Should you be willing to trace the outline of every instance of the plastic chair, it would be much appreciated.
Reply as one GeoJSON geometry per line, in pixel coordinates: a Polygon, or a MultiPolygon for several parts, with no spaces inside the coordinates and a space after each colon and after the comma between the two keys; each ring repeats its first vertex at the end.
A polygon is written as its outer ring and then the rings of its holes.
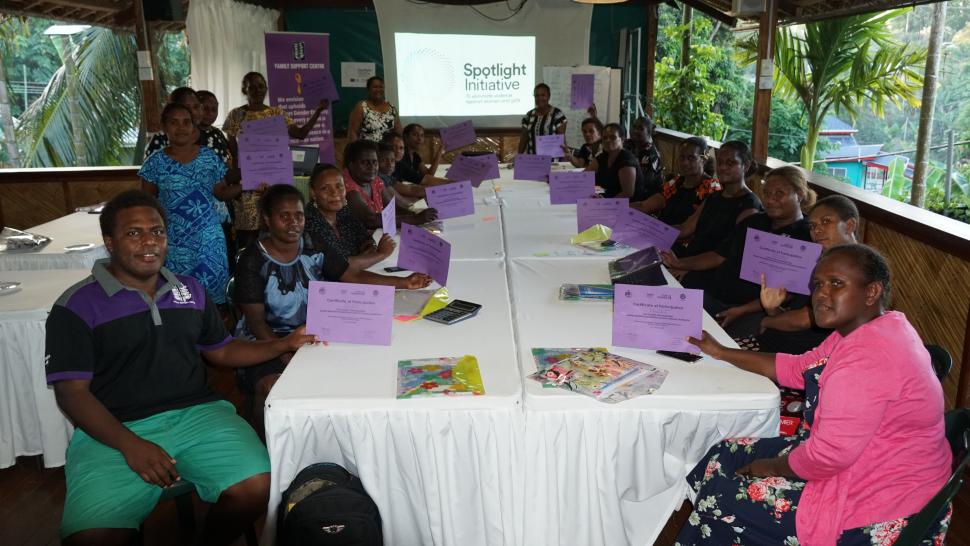
{"type": "Polygon", "coordinates": [[[942,518],[950,503],[962,486],[965,480],[964,473],[970,461],[970,408],[962,408],[948,411],[945,417],[946,423],[946,435],[954,454],[954,463],[955,469],[950,478],[938,493],[925,505],[923,509],[911,518],[898,537],[895,546],[915,546],[919,545],[927,531],[942,518]]]}
{"type": "Polygon", "coordinates": [[[935,373],[940,381],[943,382],[950,372],[952,367],[952,358],[949,352],[941,346],[927,344],[925,346],[931,357],[931,362],[933,366],[935,373]]]}
{"type": "MultiPolygon", "coordinates": [[[[194,531],[195,527],[195,522],[194,509],[192,499],[192,495],[195,491],[195,484],[185,479],[181,479],[170,487],[164,488],[161,496],[158,501],[175,500],[180,526],[188,529],[194,531]]],[[[258,546],[258,540],[254,526],[249,526],[244,532],[245,539],[248,546],[258,546]]],[[[139,532],[141,535],[142,531],[140,528],[139,532]]]]}

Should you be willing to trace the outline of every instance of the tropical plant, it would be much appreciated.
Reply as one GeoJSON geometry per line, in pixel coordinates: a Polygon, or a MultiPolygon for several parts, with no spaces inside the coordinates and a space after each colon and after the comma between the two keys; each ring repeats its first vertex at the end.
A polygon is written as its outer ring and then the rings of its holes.
{"type": "Polygon", "coordinates": [[[6,70],[3,59],[9,57],[14,48],[14,37],[20,33],[22,26],[19,18],[0,14],[0,125],[4,142],[4,146],[0,153],[4,157],[0,157],[0,165],[9,164],[14,167],[18,167],[20,163],[15,134],[15,129],[9,92],[6,70]]]}
{"type": "MultiPolygon", "coordinates": [[[[890,162],[886,180],[880,194],[902,202],[909,202],[912,188],[912,180],[905,176],[908,160],[901,157],[896,157],[890,162]]],[[[934,162],[929,162],[925,184],[927,195],[927,200],[938,201],[942,207],[944,191],[944,184],[946,172],[944,168],[934,162]]],[[[970,196],[970,185],[963,176],[954,176],[951,183],[951,197],[961,201],[970,196]]]]}
{"type": "Polygon", "coordinates": [[[61,167],[77,165],[78,156],[85,157],[88,164],[99,165],[131,164],[131,158],[123,147],[125,133],[139,124],[140,112],[135,59],[135,45],[132,35],[114,33],[111,29],[93,27],[55,45],[65,65],[55,72],[40,97],[27,108],[17,129],[17,138],[23,150],[22,165],[27,166],[61,167]],[[76,83],[77,108],[73,112],[77,119],[72,121],[69,87],[72,77],[76,83]]]}
{"type": "MultiPolygon", "coordinates": [[[[712,81],[710,74],[714,66],[723,56],[722,50],[710,43],[691,43],[687,66],[680,67],[678,56],[666,56],[656,63],[655,121],[660,126],[691,134],[720,139],[726,127],[722,114],[713,110],[723,87],[712,81]]],[[[708,19],[698,18],[692,22],[693,33],[705,34],[710,32],[711,24],[708,19]]],[[[673,40],[687,30],[687,26],[676,26],[663,29],[663,33],[668,40],[673,40]]]]}
{"type": "MultiPolygon", "coordinates": [[[[922,87],[922,69],[926,56],[925,50],[917,50],[895,40],[887,23],[907,10],[891,10],[875,14],[865,14],[821,21],[801,26],[780,28],[777,32],[775,56],[775,78],[777,92],[783,96],[798,98],[804,105],[807,122],[806,141],[801,150],[802,167],[811,169],[816,157],[819,130],[826,115],[832,110],[855,119],[862,104],[867,103],[875,114],[882,116],[887,103],[899,105],[905,102],[914,107],[919,105],[919,93],[922,87]]],[[[742,62],[750,64],[757,60],[756,36],[743,41],[740,49],[742,62]]]]}

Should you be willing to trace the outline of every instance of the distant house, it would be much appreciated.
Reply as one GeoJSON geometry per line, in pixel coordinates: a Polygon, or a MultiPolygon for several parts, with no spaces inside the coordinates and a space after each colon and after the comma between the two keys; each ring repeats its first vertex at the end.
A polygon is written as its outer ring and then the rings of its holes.
{"type": "Polygon", "coordinates": [[[855,138],[857,130],[847,123],[829,114],[823,121],[823,127],[819,134],[821,141],[827,142],[826,150],[822,152],[822,160],[827,164],[829,175],[846,181],[854,186],[877,192],[881,191],[887,176],[889,163],[895,156],[879,156],[883,144],[860,145],[855,138]]]}

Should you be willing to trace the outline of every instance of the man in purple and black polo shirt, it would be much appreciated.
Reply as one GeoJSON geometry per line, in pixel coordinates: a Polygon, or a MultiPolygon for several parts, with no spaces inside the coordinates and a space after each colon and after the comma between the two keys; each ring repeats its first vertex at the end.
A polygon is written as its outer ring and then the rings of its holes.
{"type": "Polygon", "coordinates": [[[159,499],[162,489],[183,478],[193,482],[200,497],[211,504],[203,536],[203,544],[229,544],[263,512],[268,501],[269,467],[267,453],[252,428],[236,415],[232,405],[217,398],[207,387],[204,359],[216,365],[239,367],[262,363],[314,340],[301,328],[286,337],[268,341],[247,341],[230,338],[217,310],[198,281],[163,269],[167,248],[164,214],[157,200],[141,191],[127,191],[108,202],[99,220],[110,259],[96,262],[91,276],[66,291],[54,306],[47,322],[47,380],[54,388],[58,404],[77,426],[68,448],[66,467],[67,492],[61,528],[64,544],[128,544],[159,499]]]}

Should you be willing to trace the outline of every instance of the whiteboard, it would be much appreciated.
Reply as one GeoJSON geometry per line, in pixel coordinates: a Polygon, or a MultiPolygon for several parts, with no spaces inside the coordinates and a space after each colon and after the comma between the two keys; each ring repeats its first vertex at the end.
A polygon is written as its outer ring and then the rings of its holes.
{"type": "Polygon", "coordinates": [[[579,147],[584,142],[581,135],[581,123],[589,114],[584,110],[574,110],[570,108],[571,78],[572,74],[594,74],[594,100],[599,118],[604,124],[619,118],[620,93],[619,76],[620,70],[606,67],[587,65],[578,66],[543,66],[543,80],[551,89],[550,104],[563,111],[568,121],[566,135],[566,144],[573,147],[579,147]]]}

